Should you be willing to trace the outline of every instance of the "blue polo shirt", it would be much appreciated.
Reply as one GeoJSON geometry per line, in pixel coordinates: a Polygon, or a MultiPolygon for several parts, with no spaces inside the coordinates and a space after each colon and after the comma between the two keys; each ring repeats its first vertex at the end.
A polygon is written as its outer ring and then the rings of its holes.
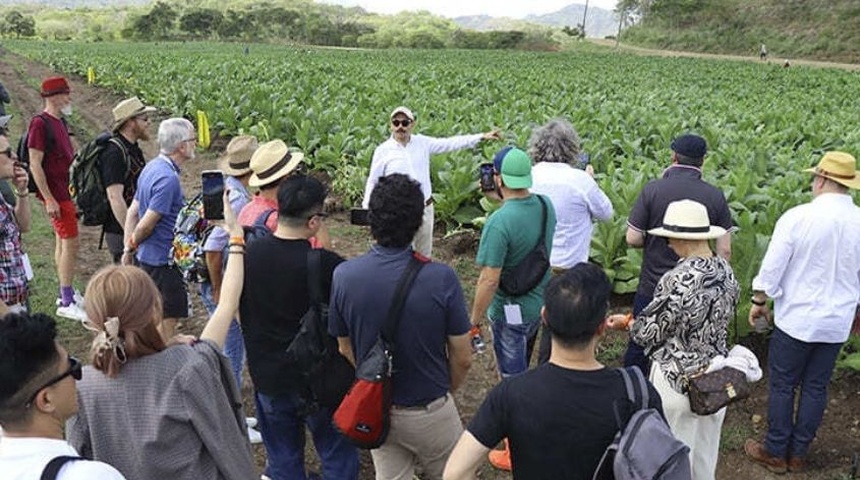
{"type": "MultiPolygon", "coordinates": [[[[392,385],[393,404],[403,406],[423,406],[449,392],[451,384],[447,350],[448,337],[466,334],[471,328],[462,289],[456,274],[449,266],[439,263],[428,263],[419,271],[406,299],[394,346],[392,385]]],[[[334,272],[329,310],[329,333],[335,337],[350,337],[356,360],[360,362],[374,344],[385,321],[398,282],[412,255],[412,248],[392,249],[374,245],[369,253],[340,264],[334,272]]]]}
{"type": "Polygon", "coordinates": [[[160,266],[167,265],[174,235],[174,228],[177,216],[184,203],[184,195],[179,180],[180,168],[170,159],[162,154],[147,163],[139,177],[135,197],[139,204],[139,215],[142,219],[148,209],[161,215],[151,235],[139,244],[136,257],[139,262],[154,266],[160,266]]]}

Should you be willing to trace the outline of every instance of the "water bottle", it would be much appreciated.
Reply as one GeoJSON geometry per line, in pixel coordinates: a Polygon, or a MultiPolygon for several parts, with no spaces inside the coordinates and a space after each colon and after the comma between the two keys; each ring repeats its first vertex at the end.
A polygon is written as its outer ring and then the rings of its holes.
{"type": "Polygon", "coordinates": [[[481,335],[480,328],[476,326],[473,326],[470,332],[471,338],[471,344],[473,353],[480,354],[486,352],[486,345],[481,335]]]}

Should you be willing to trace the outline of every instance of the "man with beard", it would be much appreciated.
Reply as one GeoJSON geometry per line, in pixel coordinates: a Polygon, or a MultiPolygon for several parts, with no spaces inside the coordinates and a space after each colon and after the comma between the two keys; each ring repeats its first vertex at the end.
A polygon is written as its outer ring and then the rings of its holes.
{"type": "Polygon", "coordinates": [[[150,122],[148,114],[157,109],[145,105],[135,96],[118,103],[113,110],[112,138],[99,155],[98,166],[113,216],[103,225],[103,236],[115,264],[120,263],[123,250],[123,228],[125,224],[127,209],[134,198],[138,178],[146,163],[143,153],[138,144],[139,140],[150,140],[148,129],[150,122]]]}

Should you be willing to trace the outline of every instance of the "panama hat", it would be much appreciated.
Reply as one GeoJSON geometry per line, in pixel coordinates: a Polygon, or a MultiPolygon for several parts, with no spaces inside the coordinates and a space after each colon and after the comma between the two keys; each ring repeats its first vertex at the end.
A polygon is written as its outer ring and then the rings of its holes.
{"type": "Polygon", "coordinates": [[[156,108],[149,106],[145,106],[139,98],[135,96],[122,101],[115,106],[112,111],[113,117],[113,123],[112,130],[116,131],[118,129],[128,120],[136,116],[148,113],[155,112],[156,108]]]}
{"type": "Polygon", "coordinates": [[[281,140],[274,140],[263,144],[255,151],[250,161],[250,168],[254,172],[250,179],[249,186],[258,187],[270,184],[286,176],[294,171],[303,158],[304,155],[300,152],[290,152],[288,146],[281,140]]]}
{"type": "Polygon", "coordinates": [[[648,230],[648,234],[663,237],[690,240],[704,240],[717,238],[726,234],[727,230],[721,227],[710,225],[707,209],[703,204],[690,200],[682,200],[669,203],[665,213],[662,227],[648,230]]]}
{"type": "Polygon", "coordinates": [[[251,172],[250,161],[251,158],[258,147],[258,142],[255,136],[241,135],[233,138],[227,146],[224,154],[219,161],[219,169],[226,175],[234,177],[241,177],[251,172]]]}
{"type": "Polygon", "coordinates": [[[11,114],[7,115],[0,115],[0,134],[4,133],[6,130],[10,120],[11,120],[12,116],[11,114]]]}
{"type": "Polygon", "coordinates": [[[826,178],[852,189],[860,189],[860,171],[856,171],[856,158],[845,152],[832,151],[826,153],[819,162],[816,167],[804,170],[804,172],[812,173],[826,178]]]}

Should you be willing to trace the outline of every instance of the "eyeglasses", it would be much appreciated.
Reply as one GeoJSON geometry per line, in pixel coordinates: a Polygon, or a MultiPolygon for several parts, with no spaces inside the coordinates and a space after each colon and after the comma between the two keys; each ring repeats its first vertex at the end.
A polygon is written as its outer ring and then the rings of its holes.
{"type": "Polygon", "coordinates": [[[316,212],[318,213],[311,214],[308,218],[309,221],[315,217],[319,217],[323,219],[327,218],[329,215],[328,213],[322,212],[316,212]]]}
{"type": "Polygon", "coordinates": [[[190,142],[195,142],[195,144],[198,140],[197,137],[192,137],[194,138],[190,138],[182,140],[183,143],[190,142]]]}
{"type": "Polygon", "coordinates": [[[54,385],[69,376],[71,376],[76,380],[82,380],[82,364],[77,358],[70,356],[68,357],[69,369],[65,372],[55,377],[34,391],[25,404],[25,408],[29,408],[31,406],[39,392],[49,387],[54,385]]]}
{"type": "Polygon", "coordinates": [[[0,151],[0,154],[2,154],[10,158],[12,158],[13,152],[13,150],[11,146],[10,145],[7,149],[0,151]]]}
{"type": "Polygon", "coordinates": [[[136,117],[135,118],[135,119],[143,122],[148,123],[150,122],[150,118],[148,116],[144,115],[136,117]]]}
{"type": "Polygon", "coordinates": [[[398,120],[399,119],[395,119],[391,121],[391,124],[395,127],[399,127],[402,125],[403,127],[407,127],[411,125],[412,121],[408,119],[398,120]]]}

